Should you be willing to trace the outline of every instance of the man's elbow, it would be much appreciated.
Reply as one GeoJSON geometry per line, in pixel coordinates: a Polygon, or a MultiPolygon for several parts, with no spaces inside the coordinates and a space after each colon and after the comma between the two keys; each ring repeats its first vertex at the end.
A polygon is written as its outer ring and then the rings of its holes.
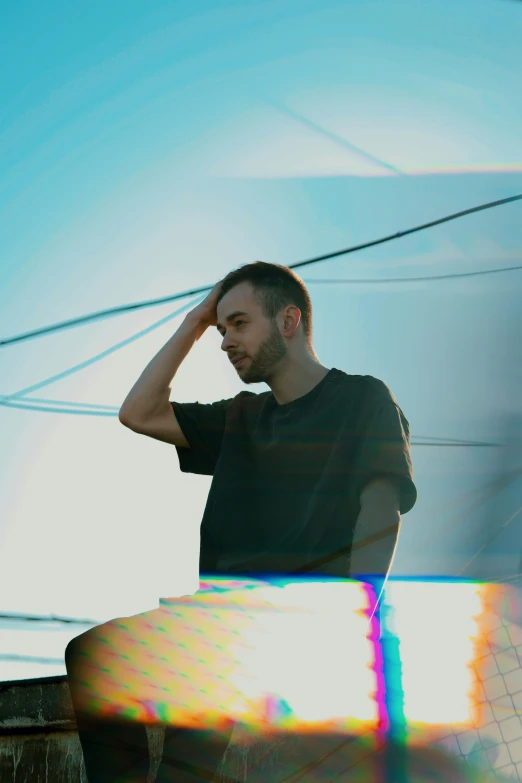
{"type": "Polygon", "coordinates": [[[136,426],[133,420],[129,415],[123,408],[120,408],[118,415],[118,419],[121,424],[131,430],[136,431],[136,426]]]}

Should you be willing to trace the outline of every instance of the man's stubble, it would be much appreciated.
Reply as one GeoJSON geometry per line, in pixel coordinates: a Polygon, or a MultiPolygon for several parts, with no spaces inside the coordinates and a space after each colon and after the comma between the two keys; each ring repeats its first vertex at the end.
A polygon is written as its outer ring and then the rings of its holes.
{"type": "Polygon", "coordinates": [[[243,374],[240,376],[242,381],[247,384],[263,382],[267,382],[273,373],[276,365],[287,353],[287,346],[278,329],[275,321],[273,321],[271,332],[268,338],[261,344],[254,357],[249,358],[243,374]]]}

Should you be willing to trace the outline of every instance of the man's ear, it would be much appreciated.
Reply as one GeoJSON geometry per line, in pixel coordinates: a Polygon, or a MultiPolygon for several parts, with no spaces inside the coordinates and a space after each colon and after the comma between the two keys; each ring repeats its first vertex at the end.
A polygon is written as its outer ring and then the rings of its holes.
{"type": "Polygon", "coordinates": [[[298,327],[301,320],[301,313],[298,307],[293,306],[289,306],[286,310],[285,314],[283,318],[283,325],[285,330],[289,328],[293,320],[294,324],[291,334],[292,337],[298,327]]]}

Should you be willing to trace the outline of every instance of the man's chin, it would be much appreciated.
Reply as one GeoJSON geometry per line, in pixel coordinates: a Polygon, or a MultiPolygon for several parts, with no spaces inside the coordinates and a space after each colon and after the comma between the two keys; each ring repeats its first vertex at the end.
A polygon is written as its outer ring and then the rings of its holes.
{"type": "Polygon", "coordinates": [[[264,378],[260,377],[259,374],[254,374],[247,371],[243,374],[239,374],[240,379],[246,384],[251,384],[263,382],[264,378]]]}

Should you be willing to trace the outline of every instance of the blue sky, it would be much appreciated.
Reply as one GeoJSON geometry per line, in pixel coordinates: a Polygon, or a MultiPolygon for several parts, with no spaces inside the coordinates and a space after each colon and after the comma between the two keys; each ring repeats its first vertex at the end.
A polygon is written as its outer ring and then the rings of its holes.
{"type": "MultiPolygon", "coordinates": [[[[0,334],[5,337],[96,310],[211,284],[238,265],[258,259],[288,264],[382,236],[485,202],[522,192],[522,107],[519,97],[522,6],[510,0],[443,2],[201,2],[196,11],[172,2],[113,2],[8,5],[1,9],[1,67],[9,76],[0,87],[0,334]]],[[[187,594],[196,590],[199,526],[210,479],[180,474],[174,448],[127,432],[115,419],[57,415],[2,407],[0,411],[1,445],[0,608],[9,612],[50,613],[105,619],[154,607],[160,595],[187,594]]],[[[389,385],[410,422],[412,435],[496,440],[520,429],[520,272],[430,282],[346,285],[313,283],[313,279],[383,279],[464,272],[521,265],[521,205],[514,203],[359,253],[297,270],[309,285],[314,307],[314,344],[322,364],[350,373],[375,375],[389,385]]],[[[519,459],[514,449],[412,448],[419,501],[405,519],[394,567],[396,574],[457,573],[493,530],[518,509],[521,485],[515,482],[494,499],[472,508],[481,486],[519,459]]],[[[183,302],[141,311],[3,348],[0,356],[1,394],[10,394],[83,361],[175,310],[183,302]]],[[[38,397],[119,406],[143,369],[181,322],[183,315],[106,359],[34,394],[38,397]]],[[[233,396],[244,387],[221,353],[219,335],[207,332],[178,370],[171,399],[210,401],[233,396]]],[[[65,644],[78,630],[40,632],[0,627],[0,652],[61,658],[65,644]]],[[[516,568],[520,527],[513,523],[482,556],[476,575],[516,568]]],[[[64,666],[0,661],[0,679],[60,673],[64,666]]]]}

